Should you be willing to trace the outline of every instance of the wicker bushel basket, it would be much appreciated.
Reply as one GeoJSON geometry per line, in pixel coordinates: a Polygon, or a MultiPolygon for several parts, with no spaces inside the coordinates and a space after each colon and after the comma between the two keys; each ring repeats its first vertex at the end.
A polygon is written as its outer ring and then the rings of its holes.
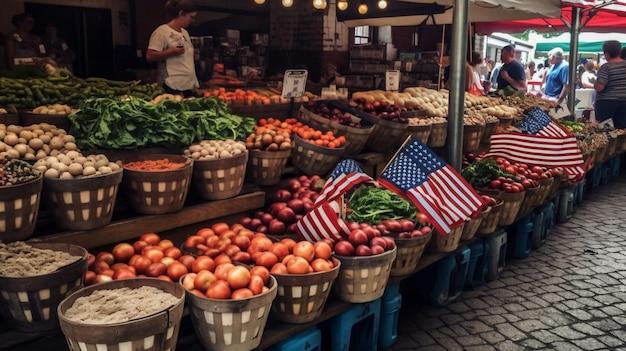
{"type": "Polygon", "coordinates": [[[351,127],[343,125],[335,121],[331,121],[327,128],[336,135],[346,137],[346,141],[344,155],[355,155],[360,153],[364,149],[371,134],[373,133],[375,126],[370,126],[362,128],[351,127]]]}
{"type": "Polygon", "coordinates": [[[333,259],[335,265],[332,270],[325,272],[320,272],[308,274],[273,274],[277,281],[278,285],[276,298],[272,304],[273,318],[283,322],[300,324],[307,323],[314,320],[320,316],[322,312],[334,282],[338,275],[341,263],[338,259],[333,259]]]}
{"type": "Polygon", "coordinates": [[[616,152],[618,139],[614,137],[610,137],[609,135],[609,144],[607,150],[608,157],[612,157],[616,152]]]}
{"type": "Polygon", "coordinates": [[[69,230],[88,230],[104,226],[110,223],[118,191],[118,187],[122,180],[122,169],[113,173],[92,177],[69,179],[57,179],[45,178],[44,183],[44,197],[49,209],[53,212],[56,224],[59,228],[69,230]]]}
{"type": "Polygon", "coordinates": [[[206,350],[219,351],[247,351],[256,348],[260,343],[269,314],[272,303],[277,294],[277,283],[275,278],[271,276],[271,285],[267,292],[246,299],[236,300],[219,300],[207,298],[201,298],[188,292],[188,307],[196,334],[206,350]]]}
{"type": "Polygon", "coordinates": [[[431,133],[432,128],[432,124],[428,124],[430,125],[409,126],[407,130],[407,135],[410,136],[408,137],[413,136],[418,139],[418,140],[424,144],[427,144],[431,133]]]}
{"type": "Polygon", "coordinates": [[[478,150],[480,146],[480,144],[484,130],[484,126],[478,125],[464,125],[463,140],[463,150],[466,152],[472,152],[478,150]]]}
{"type": "Polygon", "coordinates": [[[478,237],[492,234],[496,231],[500,221],[501,213],[503,206],[503,202],[499,201],[496,205],[489,207],[483,211],[484,218],[481,222],[477,231],[478,237]]]}
{"type": "Polygon", "coordinates": [[[511,117],[500,117],[498,126],[504,128],[505,128],[509,127],[513,125],[513,118],[511,117]]]}
{"type": "Polygon", "coordinates": [[[134,211],[143,214],[161,214],[179,211],[184,205],[187,196],[192,174],[193,161],[183,156],[173,155],[153,154],[151,155],[145,155],[141,160],[155,160],[167,158],[173,162],[185,163],[185,166],[179,169],[166,171],[137,171],[124,168],[124,174],[123,183],[126,197],[134,211]]]}
{"type": "Polygon", "coordinates": [[[484,144],[489,144],[491,135],[494,133],[498,125],[498,122],[494,122],[490,123],[486,123],[483,134],[481,138],[481,142],[484,144]]]}
{"type": "Polygon", "coordinates": [[[344,152],[345,148],[338,148],[334,149],[325,147],[321,147],[305,141],[295,134],[294,137],[295,146],[292,155],[292,164],[301,171],[309,176],[314,175],[325,175],[333,169],[333,168],[341,158],[344,152]]]}
{"type": "Polygon", "coordinates": [[[301,122],[310,126],[316,129],[327,129],[330,123],[330,119],[321,116],[311,111],[303,105],[300,107],[297,119],[301,122]]]}
{"type": "Polygon", "coordinates": [[[432,235],[432,232],[418,238],[405,239],[395,238],[395,242],[397,247],[397,254],[392,266],[391,272],[391,276],[402,276],[411,274],[416,268],[432,235]]]}
{"type": "Polygon", "coordinates": [[[343,301],[354,303],[361,303],[373,301],[381,297],[384,293],[394,260],[396,256],[397,248],[375,256],[357,256],[353,257],[341,256],[336,255],[342,265],[335,286],[335,293],[343,301]]]}
{"type": "Polygon", "coordinates": [[[66,296],[83,286],[83,278],[87,268],[87,251],[83,248],[74,245],[57,243],[30,243],[33,247],[65,252],[82,258],[50,274],[20,278],[0,277],[0,311],[3,315],[3,319],[20,331],[33,333],[49,331],[58,328],[57,307],[66,296]]]}
{"type": "Polygon", "coordinates": [[[118,351],[127,350],[164,351],[175,350],[185,301],[185,292],[182,286],[154,278],[137,278],[135,279],[121,280],[98,284],[84,288],[66,298],[59,306],[58,310],[61,327],[71,351],[118,351]],[[109,324],[87,324],[68,320],[64,314],[74,303],[78,298],[86,296],[98,290],[126,288],[136,289],[143,286],[151,286],[173,295],[180,300],[173,306],[165,310],[147,317],[136,319],[121,323],[109,324]]]}
{"type": "Polygon", "coordinates": [[[541,194],[541,197],[537,199],[536,207],[537,206],[541,206],[545,203],[549,196],[554,183],[554,178],[549,178],[547,179],[543,179],[539,181],[541,194]]]}
{"type": "Polygon", "coordinates": [[[526,194],[516,218],[516,220],[521,218],[529,214],[537,205],[538,200],[541,198],[542,194],[540,185],[533,188],[529,188],[525,190],[526,194]]]}
{"type": "Polygon", "coordinates": [[[436,233],[431,239],[427,247],[427,252],[444,253],[448,253],[454,251],[458,248],[461,238],[465,223],[454,229],[447,235],[443,235],[436,233]]]}
{"type": "Polygon", "coordinates": [[[69,131],[71,124],[69,120],[67,115],[63,114],[42,114],[34,113],[31,111],[22,111],[19,113],[20,117],[20,124],[24,126],[28,126],[34,124],[48,123],[62,129],[69,131]]]}
{"type": "Polygon", "coordinates": [[[42,184],[43,184],[42,175],[40,177],[32,181],[17,185],[4,187],[0,187],[0,241],[5,242],[24,240],[30,237],[34,231],[40,203],[42,184]]]}
{"type": "Polygon", "coordinates": [[[405,140],[408,124],[398,123],[377,118],[374,129],[367,142],[367,148],[372,151],[387,154],[394,152],[400,147],[405,140]]]}
{"type": "Polygon", "coordinates": [[[502,226],[506,226],[510,225],[515,222],[525,198],[526,194],[526,190],[521,192],[513,193],[502,192],[499,196],[503,201],[504,203],[502,207],[500,220],[499,225],[502,226]]]}
{"type": "Polygon", "coordinates": [[[248,179],[258,185],[262,185],[267,186],[279,184],[283,172],[292,150],[286,150],[274,152],[270,151],[251,150],[249,153],[249,158],[247,170],[248,179]]]}
{"type": "Polygon", "coordinates": [[[596,154],[596,159],[597,163],[603,163],[607,158],[607,151],[608,145],[605,145],[597,149],[596,154]]]}
{"type": "Polygon", "coordinates": [[[433,124],[432,127],[428,142],[428,146],[434,148],[446,146],[445,145],[447,138],[447,122],[443,123],[433,124]]]}
{"type": "Polygon", "coordinates": [[[241,192],[244,182],[248,157],[248,151],[230,158],[213,160],[195,160],[193,166],[193,175],[192,182],[195,188],[203,199],[210,200],[220,200],[230,198],[237,195],[241,192]]]}
{"type": "Polygon", "coordinates": [[[477,217],[469,219],[465,223],[462,234],[461,239],[462,241],[472,240],[475,236],[483,220],[486,216],[488,212],[482,211],[477,217]]]}
{"type": "Polygon", "coordinates": [[[12,125],[18,125],[20,124],[20,120],[19,115],[17,112],[8,112],[10,113],[0,114],[0,124],[3,124],[7,126],[12,125]]]}

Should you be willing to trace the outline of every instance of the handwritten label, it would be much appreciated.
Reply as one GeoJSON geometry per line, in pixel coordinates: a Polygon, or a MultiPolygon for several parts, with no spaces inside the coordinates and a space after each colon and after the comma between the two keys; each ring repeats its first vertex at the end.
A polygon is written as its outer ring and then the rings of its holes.
{"type": "Polygon", "coordinates": [[[305,92],[308,74],[308,70],[286,70],[283,79],[282,98],[297,98],[303,96],[305,92]]]}
{"type": "Polygon", "coordinates": [[[46,50],[44,45],[42,44],[40,44],[38,45],[40,53],[42,54],[46,54],[46,50]]]}
{"type": "Polygon", "coordinates": [[[385,81],[386,85],[386,90],[389,91],[397,91],[399,90],[400,78],[400,71],[398,70],[387,70],[386,73],[385,81]]]}

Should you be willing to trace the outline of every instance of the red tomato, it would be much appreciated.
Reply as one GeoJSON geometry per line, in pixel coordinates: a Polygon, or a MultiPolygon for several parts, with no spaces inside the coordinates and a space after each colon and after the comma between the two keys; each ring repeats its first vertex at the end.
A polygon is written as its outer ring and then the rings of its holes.
{"type": "Polygon", "coordinates": [[[237,252],[234,256],[233,254],[232,260],[236,262],[247,264],[251,262],[251,258],[249,254],[246,252],[237,252]]]}
{"type": "Polygon", "coordinates": [[[138,256],[138,257],[132,265],[135,269],[137,273],[142,274],[143,274],[152,263],[152,261],[146,257],[142,256],[138,256]]]}
{"type": "Polygon", "coordinates": [[[232,263],[232,261],[231,259],[228,255],[224,254],[219,254],[214,260],[216,265],[219,265],[225,263],[232,263]]]}
{"type": "Polygon", "coordinates": [[[146,276],[151,277],[157,277],[165,274],[167,270],[167,268],[164,264],[159,262],[160,263],[153,263],[148,266],[145,271],[146,276]]]}
{"type": "Polygon", "coordinates": [[[304,274],[308,273],[310,268],[311,268],[307,260],[301,257],[296,257],[292,259],[287,263],[287,272],[290,274],[304,274]]]}
{"type": "Polygon", "coordinates": [[[175,247],[171,247],[166,249],[165,249],[164,253],[166,257],[170,257],[174,259],[179,259],[182,255],[182,254],[181,250],[175,247]]]}
{"type": "Polygon", "coordinates": [[[307,241],[300,241],[294,246],[293,251],[293,255],[295,256],[304,258],[307,262],[311,262],[313,260],[315,253],[314,245],[307,241]]]}
{"type": "Polygon", "coordinates": [[[285,238],[281,240],[280,241],[280,242],[286,245],[290,249],[288,250],[292,250],[295,245],[296,245],[296,241],[290,238],[285,238]]]}
{"type": "Polygon", "coordinates": [[[185,239],[184,246],[184,247],[188,248],[192,248],[195,247],[200,244],[204,244],[206,241],[206,239],[198,235],[192,235],[185,239]]]}
{"type": "Polygon", "coordinates": [[[143,248],[150,245],[147,242],[139,240],[134,243],[133,246],[134,249],[136,254],[140,254],[141,253],[143,248]]]}
{"type": "Polygon", "coordinates": [[[112,277],[106,275],[98,274],[100,275],[96,275],[95,280],[94,282],[97,284],[102,283],[109,282],[113,280],[112,277]]]}
{"type": "Polygon", "coordinates": [[[117,271],[116,271],[112,278],[115,280],[120,280],[136,278],[136,274],[131,271],[128,269],[121,269],[117,271]]]}
{"type": "Polygon", "coordinates": [[[150,245],[156,245],[159,243],[160,239],[160,238],[157,234],[153,233],[148,233],[140,236],[139,240],[147,243],[150,245]]]}
{"type": "Polygon", "coordinates": [[[277,256],[278,260],[281,260],[288,255],[290,254],[289,249],[287,245],[283,243],[275,243],[271,249],[270,252],[274,253],[277,256]]]}
{"type": "Polygon", "coordinates": [[[211,258],[207,256],[198,256],[194,261],[191,266],[191,270],[192,272],[197,273],[201,271],[202,270],[214,271],[216,265],[215,261],[211,258]]]}
{"type": "Polygon", "coordinates": [[[211,284],[207,290],[206,296],[210,298],[217,299],[229,299],[231,296],[231,290],[228,284],[225,280],[216,280],[211,284]]]}
{"type": "Polygon", "coordinates": [[[89,286],[90,285],[94,284],[96,280],[96,273],[92,271],[87,271],[84,278],[85,280],[85,285],[89,286]]]}
{"type": "Polygon", "coordinates": [[[208,289],[208,288],[213,282],[217,280],[216,276],[213,273],[206,270],[204,270],[197,273],[194,280],[194,288],[204,292],[208,289]]]}
{"type": "Polygon", "coordinates": [[[189,273],[184,275],[181,279],[181,283],[184,288],[189,291],[195,289],[194,285],[194,281],[196,277],[196,273],[189,273]]]}
{"type": "MultiPolygon", "coordinates": [[[[265,287],[265,283],[262,277],[258,275],[252,275],[250,281],[248,288],[251,290],[254,295],[259,295],[263,290],[264,285],[265,287]]],[[[269,271],[268,274],[269,276],[269,271]]]]}
{"type": "Polygon", "coordinates": [[[164,253],[160,250],[156,248],[150,248],[146,250],[144,250],[143,256],[147,257],[148,258],[153,262],[160,262],[163,257],[164,257],[164,253]]]}
{"type": "Polygon", "coordinates": [[[169,276],[165,275],[161,275],[157,277],[158,279],[169,282],[173,282],[171,278],[169,276]]]}
{"type": "Polygon", "coordinates": [[[332,252],[332,248],[325,242],[318,242],[314,244],[315,253],[315,257],[318,258],[325,259],[329,259],[331,256],[332,252]]]}
{"type": "Polygon", "coordinates": [[[254,296],[253,292],[250,289],[246,288],[241,288],[232,292],[231,298],[235,300],[250,298],[250,297],[254,296]]]}
{"type": "Polygon", "coordinates": [[[211,226],[211,230],[216,234],[219,235],[229,230],[230,229],[228,225],[228,224],[221,222],[220,223],[216,223],[211,226]]]}
{"type": "Polygon", "coordinates": [[[271,267],[278,262],[278,259],[276,255],[271,252],[262,252],[257,258],[255,261],[256,265],[263,266],[267,268],[271,267]]]}
{"type": "Polygon", "coordinates": [[[195,234],[198,236],[205,238],[205,239],[215,235],[215,233],[212,229],[208,228],[205,228],[198,230],[199,231],[195,234]]]}
{"type": "Polygon", "coordinates": [[[109,266],[115,263],[115,259],[113,255],[111,253],[107,252],[100,252],[96,257],[96,262],[100,262],[99,261],[107,263],[109,266]]]}
{"type": "Polygon", "coordinates": [[[234,289],[238,289],[246,287],[249,284],[251,275],[248,269],[242,266],[235,266],[228,272],[227,276],[227,280],[230,286],[234,289]]]}
{"type": "Polygon", "coordinates": [[[192,265],[195,260],[195,259],[193,256],[189,255],[184,255],[179,258],[178,257],[178,261],[182,263],[186,266],[189,271],[192,271],[192,265]]]}
{"type": "Polygon", "coordinates": [[[322,272],[332,270],[333,266],[330,262],[325,259],[320,258],[316,258],[311,264],[312,269],[316,272],[322,272]]]}
{"type": "Polygon", "coordinates": [[[171,247],[174,247],[174,245],[172,241],[170,240],[161,240],[158,244],[158,246],[165,250],[171,247]]]}
{"type": "Polygon", "coordinates": [[[277,263],[272,267],[270,272],[273,274],[288,274],[287,268],[285,264],[281,263],[277,263]]]}
{"type": "Polygon", "coordinates": [[[233,244],[237,246],[242,250],[247,250],[250,245],[251,242],[249,238],[245,236],[239,235],[232,239],[233,244]]]}
{"type": "Polygon", "coordinates": [[[217,266],[214,273],[217,278],[222,280],[227,281],[229,271],[235,267],[232,263],[224,263],[217,266]]]}

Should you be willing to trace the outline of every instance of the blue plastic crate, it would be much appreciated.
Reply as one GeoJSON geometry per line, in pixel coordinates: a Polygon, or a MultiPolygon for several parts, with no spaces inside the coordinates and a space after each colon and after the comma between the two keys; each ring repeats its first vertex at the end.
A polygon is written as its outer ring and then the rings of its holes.
{"type": "Polygon", "coordinates": [[[291,337],[275,345],[268,349],[270,351],[291,351],[295,350],[306,351],[322,351],[321,338],[321,331],[317,328],[314,327],[291,337]]]}
{"type": "Polygon", "coordinates": [[[507,234],[505,231],[501,231],[485,239],[486,244],[488,248],[487,251],[487,280],[491,281],[498,279],[506,264],[507,244],[507,234]]]}
{"type": "Polygon", "coordinates": [[[621,155],[616,155],[610,159],[610,176],[613,177],[617,177],[620,175],[621,171],[621,155]]]}
{"type": "Polygon", "coordinates": [[[488,266],[488,247],[485,242],[486,241],[481,240],[481,241],[474,243],[469,247],[471,252],[470,258],[470,262],[468,268],[468,275],[466,281],[466,287],[476,287],[481,285],[485,283],[488,266]]]}
{"type": "Polygon", "coordinates": [[[574,213],[574,193],[573,188],[566,188],[568,189],[563,189],[560,193],[559,207],[557,213],[557,222],[562,223],[568,221],[574,213]]]}
{"type": "Polygon", "coordinates": [[[470,257],[470,251],[468,247],[463,247],[458,250],[437,263],[435,271],[435,279],[434,286],[430,294],[430,299],[432,304],[438,306],[444,306],[458,299],[462,293],[467,276],[470,257]]]}
{"type": "Polygon", "coordinates": [[[556,207],[555,202],[552,201],[548,201],[542,208],[543,213],[544,217],[544,227],[546,239],[548,237],[551,231],[555,224],[556,218],[555,214],[556,212],[556,207]]]}
{"type": "Polygon", "coordinates": [[[383,301],[383,302],[389,300],[393,300],[398,296],[400,296],[400,282],[398,281],[389,281],[385,289],[385,291],[382,297],[383,301]]]}
{"type": "Polygon", "coordinates": [[[599,187],[601,183],[602,176],[602,172],[603,164],[596,164],[591,170],[590,169],[586,178],[587,182],[587,189],[589,190],[593,190],[599,187]]]}
{"type": "Polygon", "coordinates": [[[379,334],[379,346],[381,350],[392,346],[396,341],[398,336],[397,332],[398,328],[398,322],[401,306],[402,298],[399,293],[392,298],[388,297],[382,301],[379,334]]]}
{"type": "Polygon", "coordinates": [[[381,304],[381,299],[376,300],[368,303],[354,304],[347,310],[339,315],[329,320],[325,325],[330,330],[330,351],[345,351],[354,350],[363,351],[368,350],[373,351],[377,350],[378,342],[380,320],[381,304]]]}
{"type": "Polygon", "coordinates": [[[532,240],[535,222],[535,214],[532,213],[516,221],[510,228],[511,244],[511,255],[515,258],[524,258],[528,256],[532,249],[532,240]]]}
{"type": "Polygon", "coordinates": [[[574,207],[576,207],[580,205],[583,201],[584,199],[584,195],[586,182],[584,179],[581,181],[575,186],[574,191],[574,207]]]}
{"type": "Polygon", "coordinates": [[[545,242],[547,238],[546,228],[545,223],[545,217],[544,213],[543,208],[540,208],[535,211],[534,218],[534,222],[532,232],[532,249],[536,249],[542,246],[545,242]]]}
{"type": "Polygon", "coordinates": [[[610,165],[608,161],[604,163],[603,164],[601,168],[600,180],[600,184],[602,185],[606,185],[609,183],[610,177],[610,165]]]}

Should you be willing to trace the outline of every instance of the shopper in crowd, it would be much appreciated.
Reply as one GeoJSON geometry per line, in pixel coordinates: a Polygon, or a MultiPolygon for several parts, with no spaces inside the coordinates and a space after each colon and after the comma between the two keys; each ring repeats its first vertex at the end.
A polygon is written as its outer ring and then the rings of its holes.
{"type": "Polygon", "coordinates": [[[537,69],[533,75],[531,79],[531,80],[536,81],[541,81],[543,82],[545,74],[545,70],[546,71],[543,63],[539,63],[537,66],[537,69]]]}
{"type": "Polygon", "coordinates": [[[501,59],[503,63],[499,71],[497,78],[498,90],[502,90],[511,87],[516,90],[521,91],[526,91],[526,79],[525,70],[522,64],[515,60],[515,50],[514,46],[510,45],[503,48],[501,52],[501,59]]]}
{"type": "Polygon", "coordinates": [[[70,69],[75,58],[75,54],[64,39],[58,35],[58,29],[54,23],[48,23],[45,30],[45,34],[42,40],[44,46],[48,57],[50,57],[56,62],[58,66],[70,69]]]}
{"type": "Polygon", "coordinates": [[[479,70],[483,62],[483,60],[479,52],[472,52],[471,59],[467,66],[466,75],[466,91],[476,95],[484,95],[485,92],[479,70]]]}
{"type": "Polygon", "coordinates": [[[545,78],[545,84],[543,96],[546,99],[555,101],[560,105],[567,95],[567,86],[569,82],[569,65],[564,59],[564,55],[562,49],[556,48],[548,53],[551,66],[545,78]]]}
{"type": "Polygon", "coordinates": [[[590,89],[594,88],[594,84],[595,84],[597,78],[596,71],[596,66],[594,61],[592,60],[588,60],[586,65],[585,66],[585,72],[582,73],[581,78],[581,88],[590,89]]]}
{"type": "Polygon", "coordinates": [[[7,65],[11,68],[15,67],[17,59],[31,58],[40,56],[45,54],[45,49],[41,42],[40,38],[31,33],[33,27],[34,21],[33,17],[29,14],[23,13],[12,17],[12,23],[16,29],[12,34],[7,37],[6,44],[7,65]]]}
{"type": "Polygon", "coordinates": [[[525,73],[526,73],[526,80],[528,81],[532,80],[533,77],[536,72],[535,66],[535,62],[534,61],[530,61],[527,66],[525,73]]]}
{"type": "Polygon", "coordinates": [[[196,75],[194,61],[194,49],[188,33],[185,28],[190,25],[197,14],[196,4],[191,0],[168,0],[165,6],[168,22],[156,28],[151,36],[146,56],[147,62],[159,62],[159,77],[166,91],[170,93],[181,93],[186,96],[194,95],[194,91],[199,85],[196,75]]]}
{"type": "Polygon", "coordinates": [[[619,41],[612,40],[604,43],[603,48],[604,53],[607,63],[601,66],[597,74],[597,78],[594,87],[597,92],[597,97],[595,107],[596,119],[599,121],[604,121],[612,118],[615,128],[626,128],[626,61],[620,57],[621,45],[619,41]]]}

